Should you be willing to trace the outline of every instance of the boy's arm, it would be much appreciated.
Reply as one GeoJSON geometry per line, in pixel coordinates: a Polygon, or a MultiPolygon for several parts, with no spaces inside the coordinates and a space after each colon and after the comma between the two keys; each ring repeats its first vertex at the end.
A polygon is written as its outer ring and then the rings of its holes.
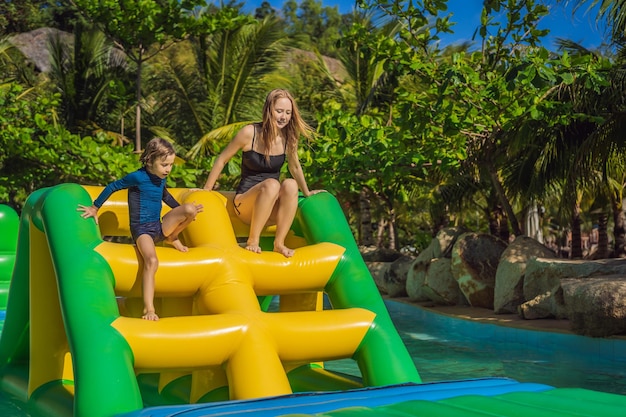
{"type": "Polygon", "coordinates": [[[96,224],[98,224],[98,219],[97,215],[98,209],[99,208],[94,205],[90,206],[86,206],[82,205],[79,204],[77,210],[78,211],[82,211],[81,217],[85,219],[92,217],[95,219],[96,224]]]}
{"type": "Polygon", "coordinates": [[[133,173],[126,176],[121,179],[114,181],[108,184],[94,201],[93,204],[98,208],[100,208],[114,192],[124,189],[128,188],[133,185],[136,185],[137,181],[134,180],[134,173],[133,173]]]}
{"type": "Polygon", "coordinates": [[[175,208],[181,205],[180,204],[180,203],[171,195],[167,189],[168,188],[164,188],[163,191],[163,196],[162,201],[163,201],[171,208],[175,208]]]}
{"type": "Polygon", "coordinates": [[[77,210],[84,213],[80,216],[86,219],[92,217],[95,219],[96,224],[98,224],[98,219],[97,214],[99,209],[110,196],[114,192],[131,186],[135,177],[133,172],[132,174],[127,175],[121,179],[108,184],[94,201],[92,206],[85,206],[79,204],[77,210]]]}

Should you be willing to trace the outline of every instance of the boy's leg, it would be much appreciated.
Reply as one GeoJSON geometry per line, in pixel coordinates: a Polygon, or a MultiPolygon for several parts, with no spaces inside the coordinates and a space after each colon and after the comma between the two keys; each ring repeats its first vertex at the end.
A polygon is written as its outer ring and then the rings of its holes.
{"type": "Polygon", "coordinates": [[[177,249],[181,251],[186,252],[188,249],[178,238],[179,233],[187,227],[195,218],[198,212],[198,208],[194,204],[186,203],[171,210],[162,218],[162,229],[165,240],[177,249]]]}
{"type": "Polygon", "coordinates": [[[155,275],[158,268],[158,260],[154,242],[151,236],[147,234],[142,234],[137,238],[136,243],[138,249],[143,259],[142,284],[143,301],[144,305],[143,314],[142,318],[148,320],[154,321],[159,319],[155,311],[154,303],[155,283],[155,275]]]}

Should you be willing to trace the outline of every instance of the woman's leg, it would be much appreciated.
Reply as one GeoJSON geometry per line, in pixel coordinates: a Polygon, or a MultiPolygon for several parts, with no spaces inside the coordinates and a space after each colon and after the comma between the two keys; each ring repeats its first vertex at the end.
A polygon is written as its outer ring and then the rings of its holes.
{"type": "Polygon", "coordinates": [[[154,242],[151,236],[147,234],[141,234],[136,241],[136,245],[143,260],[142,281],[143,302],[144,304],[143,314],[142,318],[148,320],[155,321],[159,319],[158,315],[156,314],[154,304],[155,282],[155,277],[158,266],[158,260],[155,247],[154,242]]]}
{"type": "Polygon", "coordinates": [[[261,249],[259,245],[261,232],[269,220],[280,192],[281,184],[276,180],[272,179],[268,179],[254,186],[244,193],[235,196],[235,204],[238,208],[238,215],[242,221],[250,225],[250,229],[246,249],[256,253],[260,253],[261,249]]]}
{"type": "Polygon", "coordinates": [[[162,229],[165,240],[175,248],[184,252],[188,251],[188,248],[179,240],[178,236],[195,218],[198,212],[198,211],[195,205],[190,203],[186,203],[171,210],[162,218],[162,229]]]}
{"type": "Polygon", "coordinates": [[[274,251],[282,254],[287,257],[293,256],[294,250],[285,246],[285,239],[292,225],[296,213],[298,202],[298,185],[294,179],[285,179],[281,185],[278,199],[275,205],[271,218],[276,224],[276,232],[274,242],[274,251]]]}

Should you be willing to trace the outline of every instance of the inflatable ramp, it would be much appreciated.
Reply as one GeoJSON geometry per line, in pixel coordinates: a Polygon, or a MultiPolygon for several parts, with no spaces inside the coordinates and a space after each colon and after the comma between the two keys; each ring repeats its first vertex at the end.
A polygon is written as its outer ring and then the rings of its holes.
{"type": "Polygon", "coordinates": [[[580,389],[555,389],[546,385],[531,383],[521,383],[505,378],[484,378],[480,379],[419,384],[411,384],[359,389],[343,392],[321,393],[314,395],[295,394],[290,396],[224,403],[195,405],[183,407],[162,407],[124,415],[124,417],[187,417],[252,415],[259,417],[297,416],[302,417],[369,417],[392,416],[481,417],[528,417],[621,416],[626,406],[626,397],[580,389]]]}
{"type": "MultiPolygon", "coordinates": [[[[129,243],[128,216],[125,191],[114,194],[100,211],[100,226],[81,218],[76,205],[88,205],[103,188],[64,184],[36,191],[29,198],[21,216],[4,326],[0,340],[0,388],[27,403],[32,416],[147,417],[252,415],[257,416],[567,416],[622,416],[626,406],[626,397],[579,389],[556,389],[542,384],[522,383],[501,377],[423,384],[360,255],[338,202],[327,192],[302,200],[287,244],[298,249],[291,259],[269,251],[257,255],[239,247],[248,230],[232,213],[232,194],[182,189],[171,190],[178,201],[202,203],[205,209],[181,236],[190,249],[186,254],[167,246],[156,247],[160,264],[156,279],[156,304],[159,322],[142,321],[140,262],[134,246],[129,243]],[[345,375],[326,370],[324,362],[351,357],[358,365],[361,375],[345,375]],[[268,299],[279,298],[278,312],[268,308],[268,299]],[[327,296],[332,308],[323,309],[322,294],[327,296]]],[[[265,230],[263,246],[272,248],[272,229],[265,230]]]]}
{"type": "Polygon", "coordinates": [[[5,310],[6,308],[10,282],[15,261],[19,220],[17,213],[10,207],[0,203],[0,310],[5,310]]]}
{"type": "Polygon", "coordinates": [[[157,247],[160,264],[156,277],[156,307],[161,320],[152,323],[141,319],[141,283],[139,259],[134,246],[128,242],[128,214],[125,191],[114,194],[100,211],[100,228],[90,219],[82,219],[76,205],[89,204],[102,188],[65,184],[32,193],[21,216],[16,260],[0,347],[3,388],[52,410],[68,410],[66,415],[111,416],[149,406],[257,398],[303,391],[324,391],[421,381],[409,355],[399,337],[356,246],[338,203],[326,192],[301,201],[298,217],[288,244],[298,248],[291,259],[270,251],[254,254],[240,247],[237,238],[246,234],[246,227],[230,217],[230,195],[196,190],[174,189],[170,192],[181,202],[196,201],[206,208],[182,235],[190,250],[184,254],[168,246],[157,247]],[[354,377],[326,372],[322,362],[350,357],[357,362],[362,375],[354,377]],[[268,297],[280,296],[280,312],[263,311],[268,297]],[[322,309],[321,293],[326,293],[333,309],[322,309]]]}

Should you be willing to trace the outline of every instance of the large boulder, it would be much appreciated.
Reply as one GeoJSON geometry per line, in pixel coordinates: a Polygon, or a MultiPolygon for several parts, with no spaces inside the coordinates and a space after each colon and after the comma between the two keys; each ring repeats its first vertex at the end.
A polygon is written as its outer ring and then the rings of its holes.
{"type": "Polygon", "coordinates": [[[386,293],[391,297],[403,297],[407,296],[406,284],[407,282],[407,274],[412,265],[414,258],[410,256],[404,255],[399,258],[390,264],[389,268],[386,269],[383,278],[383,283],[386,293]]]}
{"type": "Polygon", "coordinates": [[[451,271],[461,291],[471,306],[493,309],[494,303],[494,290],[496,273],[500,258],[507,246],[506,242],[489,234],[479,233],[465,233],[458,237],[452,249],[451,264],[451,271]]]}
{"type": "Polygon", "coordinates": [[[564,301],[569,319],[571,330],[578,334],[595,337],[606,337],[619,334],[626,334],[626,276],[621,275],[617,276],[609,276],[598,278],[566,278],[561,281],[564,301]]]}
{"type": "Polygon", "coordinates": [[[458,237],[467,232],[465,229],[457,227],[451,227],[447,228],[444,228],[439,231],[429,246],[431,251],[430,258],[450,258],[452,249],[458,237]]]}
{"type": "MultiPolygon", "coordinates": [[[[407,273],[406,291],[409,298],[413,301],[426,301],[431,299],[430,296],[424,293],[424,284],[426,276],[429,270],[433,259],[444,258],[450,258],[452,247],[458,236],[465,232],[463,228],[444,228],[437,233],[436,237],[432,239],[428,247],[421,251],[412,263],[407,273]]],[[[431,281],[436,278],[437,274],[432,274],[431,281]]]]}
{"type": "Polygon", "coordinates": [[[432,259],[425,273],[423,285],[421,289],[422,294],[428,299],[438,304],[447,305],[456,305],[462,297],[458,284],[451,271],[451,260],[447,258],[439,258],[437,259],[432,259]]]}
{"type": "Polygon", "coordinates": [[[430,263],[430,258],[427,263],[425,260],[418,262],[419,256],[418,258],[412,262],[407,272],[406,291],[409,299],[413,301],[427,301],[431,299],[424,293],[424,285],[425,279],[430,263]]]}
{"type": "Polygon", "coordinates": [[[387,290],[385,282],[385,275],[390,268],[392,263],[390,262],[366,262],[367,267],[377,287],[378,291],[383,294],[387,294],[387,290]]]}
{"type": "Polygon", "coordinates": [[[523,287],[527,263],[532,258],[557,258],[553,251],[533,238],[526,236],[519,236],[505,249],[501,256],[496,273],[494,295],[494,312],[498,314],[517,313],[518,307],[526,301],[524,294],[523,287]]]}
{"type": "Polygon", "coordinates": [[[379,248],[375,246],[361,246],[359,250],[363,259],[366,263],[371,262],[393,262],[402,256],[400,252],[392,249],[386,248],[379,248]]]}
{"type": "Polygon", "coordinates": [[[626,275],[626,259],[605,259],[592,261],[538,258],[534,258],[527,261],[526,273],[524,279],[523,290],[525,299],[536,304],[535,298],[558,297],[553,300],[544,301],[543,305],[552,307],[545,317],[569,318],[565,302],[560,296],[563,292],[561,285],[563,279],[570,278],[583,278],[600,277],[614,275],[626,275]]]}
{"type": "Polygon", "coordinates": [[[376,284],[379,291],[392,297],[403,297],[407,295],[406,290],[407,272],[413,262],[414,258],[408,255],[404,255],[397,251],[384,248],[368,247],[359,248],[364,260],[376,284]]]}
{"type": "Polygon", "coordinates": [[[562,288],[557,288],[555,295],[550,291],[544,294],[538,296],[529,301],[523,303],[518,306],[517,313],[521,318],[531,320],[549,318],[566,318],[566,315],[559,312],[563,311],[563,301],[562,288]]]}

